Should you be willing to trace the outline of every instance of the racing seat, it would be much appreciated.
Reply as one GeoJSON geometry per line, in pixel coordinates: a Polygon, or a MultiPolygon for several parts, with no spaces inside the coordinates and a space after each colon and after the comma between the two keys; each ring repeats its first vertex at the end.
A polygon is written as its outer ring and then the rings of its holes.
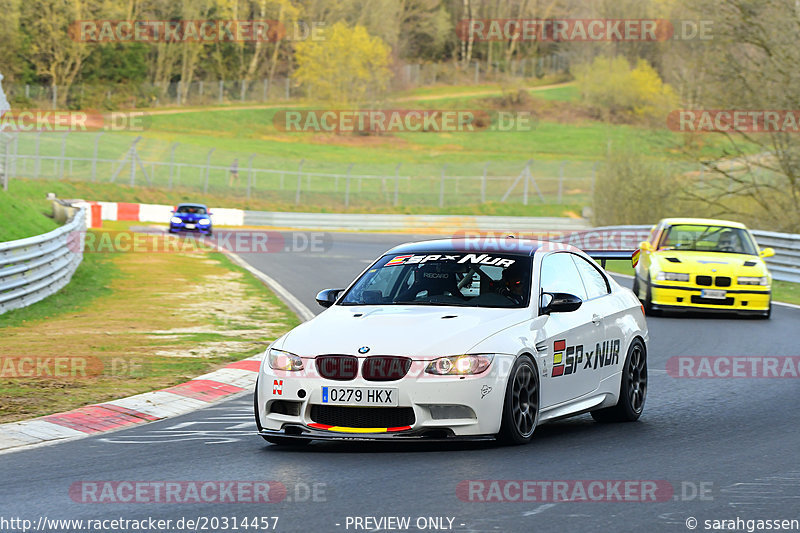
{"type": "Polygon", "coordinates": [[[463,296],[459,289],[455,274],[452,272],[441,272],[438,264],[422,265],[415,273],[414,281],[410,287],[400,292],[397,298],[400,301],[414,301],[420,293],[426,291],[428,297],[449,295],[463,300],[463,296]]]}

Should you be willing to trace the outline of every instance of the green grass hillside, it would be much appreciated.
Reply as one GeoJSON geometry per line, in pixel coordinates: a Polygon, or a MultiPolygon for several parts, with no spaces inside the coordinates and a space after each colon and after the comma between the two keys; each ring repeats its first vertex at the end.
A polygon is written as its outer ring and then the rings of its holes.
{"type": "Polygon", "coordinates": [[[12,187],[6,192],[0,191],[0,242],[19,239],[45,233],[54,229],[58,226],[56,222],[44,214],[50,212],[49,202],[44,199],[44,194],[34,198],[26,194],[22,195],[15,195],[12,187]]]}

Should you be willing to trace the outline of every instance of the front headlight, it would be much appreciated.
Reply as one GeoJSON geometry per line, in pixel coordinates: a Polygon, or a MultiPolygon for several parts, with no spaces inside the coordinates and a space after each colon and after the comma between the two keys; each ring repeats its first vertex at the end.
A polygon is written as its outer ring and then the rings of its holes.
{"type": "Polygon", "coordinates": [[[198,221],[199,224],[204,225],[210,224],[210,222],[211,222],[209,218],[203,218],[198,221]]]}
{"type": "Polygon", "coordinates": [[[270,367],[275,370],[292,371],[299,371],[303,369],[303,363],[300,357],[292,353],[270,348],[268,351],[268,363],[270,367]]]}
{"type": "Polygon", "coordinates": [[[181,218],[177,217],[172,217],[170,220],[171,223],[175,224],[179,224],[183,223],[183,220],[181,218]]]}
{"type": "Polygon", "coordinates": [[[737,279],[738,284],[743,285],[756,285],[767,286],[767,276],[761,277],[743,276],[739,276],[737,279]]]}
{"type": "Polygon", "coordinates": [[[690,279],[690,275],[687,273],[660,272],[659,272],[658,272],[655,279],[660,280],[675,281],[688,282],[690,279]]]}
{"type": "Polygon", "coordinates": [[[493,355],[489,354],[475,354],[471,355],[462,355],[438,358],[430,362],[425,369],[426,373],[438,375],[458,375],[479,374],[485,371],[489,366],[493,359],[493,355]]]}

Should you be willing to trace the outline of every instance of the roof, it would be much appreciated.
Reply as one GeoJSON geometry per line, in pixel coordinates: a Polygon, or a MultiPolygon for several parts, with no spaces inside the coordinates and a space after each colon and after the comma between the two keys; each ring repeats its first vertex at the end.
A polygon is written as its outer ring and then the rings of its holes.
{"type": "Polygon", "coordinates": [[[527,256],[532,256],[546,242],[512,238],[482,237],[439,239],[401,244],[387,251],[386,254],[399,254],[406,253],[417,254],[441,252],[497,253],[527,256]]]}
{"type": "Polygon", "coordinates": [[[712,225],[723,226],[742,229],[747,229],[745,225],[741,223],[732,221],[716,219],[694,218],[668,218],[663,220],[660,222],[669,225],[676,225],[680,224],[693,225],[712,225]]]}
{"type": "Polygon", "coordinates": [[[177,204],[177,207],[183,206],[198,207],[208,208],[207,207],[205,204],[194,203],[181,203],[177,204]]]}

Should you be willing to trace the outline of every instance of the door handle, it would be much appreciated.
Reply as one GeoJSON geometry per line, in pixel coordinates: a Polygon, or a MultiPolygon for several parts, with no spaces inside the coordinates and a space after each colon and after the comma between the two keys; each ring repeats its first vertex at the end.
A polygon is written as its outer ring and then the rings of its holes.
{"type": "Polygon", "coordinates": [[[592,323],[598,326],[602,323],[602,317],[596,314],[595,313],[592,317],[592,323]]]}

